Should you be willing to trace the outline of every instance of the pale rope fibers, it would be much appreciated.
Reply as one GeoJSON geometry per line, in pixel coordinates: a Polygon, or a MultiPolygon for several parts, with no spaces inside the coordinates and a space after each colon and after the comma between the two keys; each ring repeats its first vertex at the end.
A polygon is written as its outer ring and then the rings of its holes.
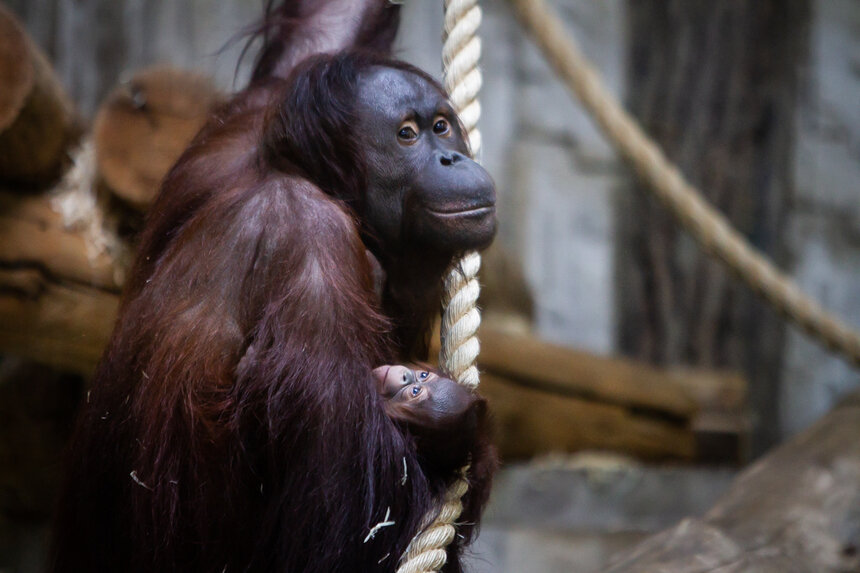
{"type": "Polygon", "coordinates": [[[799,290],[789,277],[778,269],[733,228],[727,219],[707,202],[696,188],[690,184],[617,101],[560,23],[559,19],[542,0],[512,0],[520,20],[557,74],[599,125],[620,154],[634,167],[640,177],[706,252],[720,261],[749,287],[761,296],[779,312],[832,350],[839,352],[856,366],[860,366],[860,335],[799,290]]]}
{"type": "MultiPolygon", "coordinates": [[[[476,0],[444,0],[445,8],[443,58],[446,90],[468,133],[472,155],[478,157],[481,146],[481,136],[477,126],[481,111],[477,97],[482,83],[482,77],[478,65],[481,52],[481,43],[476,33],[481,21],[481,11],[476,0]]],[[[471,389],[475,389],[480,381],[475,363],[479,352],[479,342],[475,335],[480,324],[480,313],[476,306],[480,288],[476,277],[481,263],[480,254],[472,251],[450,269],[444,281],[444,310],[441,327],[440,365],[456,381],[471,389]]],[[[439,571],[446,562],[446,548],[456,534],[455,523],[462,511],[461,497],[469,490],[464,468],[462,475],[448,490],[444,505],[437,515],[427,515],[428,526],[414,537],[401,560],[397,573],[430,573],[439,571]]]]}

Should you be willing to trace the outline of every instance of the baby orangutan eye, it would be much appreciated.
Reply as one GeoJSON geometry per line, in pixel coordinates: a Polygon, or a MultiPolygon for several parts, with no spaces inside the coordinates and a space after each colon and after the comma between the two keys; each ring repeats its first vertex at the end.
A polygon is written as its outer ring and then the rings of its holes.
{"type": "Polygon", "coordinates": [[[418,377],[420,380],[424,380],[428,378],[429,376],[429,372],[425,371],[421,371],[418,376],[418,377]]]}
{"type": "Polygon", "coordinates": [[[410,393],[411,397],[415,397],[419,395],[421,393],[422,389],[421,387],[417,385],[413,385],[410,390],[410,393]]]}

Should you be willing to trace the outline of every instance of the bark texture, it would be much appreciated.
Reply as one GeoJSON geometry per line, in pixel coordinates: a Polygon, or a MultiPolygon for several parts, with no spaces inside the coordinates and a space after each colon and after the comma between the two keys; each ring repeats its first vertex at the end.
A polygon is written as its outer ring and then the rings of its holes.
{"type": "MultiPolygon", "coordinates": [[[[709,2],[705,0],[628,1],[629,27],[628,107],[678,166],[755,246],[784,266],[783,234],[791,196],[791,156],[799,72],[806,52],[809,3],[805,0],[738,0],[730,2],[709,2]]],[[[682,364],[708,368],[727,367],[744,371],[751,383],[751,397],[756,416],[753,447],[758,453],[776,441],[778,430],[776,400],[781,365],[784,329],[778,317],[693,244],[665,210],[643,190],[630,194],[620,206],[618,220],[618,342],[624,353],[658,364],[682,364]]]]}

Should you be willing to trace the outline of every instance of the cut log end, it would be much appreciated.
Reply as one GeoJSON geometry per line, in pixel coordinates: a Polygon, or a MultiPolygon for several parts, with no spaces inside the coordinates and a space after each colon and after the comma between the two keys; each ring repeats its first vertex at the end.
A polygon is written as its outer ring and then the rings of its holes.
{"type": "Polygon", "coordinates": [[[0,114],[0,181],[22,187],[44,187],[58,178],[68,164],[67,148],[81,135],[81,126],[70,101],[64,92],[47,59],[31,39],[12,13],[0,6],[0,114]]]}
{"type": "Polygon", "coordinates": [[[113,91],[99,110],[95,122],[94,130],[99,170],[106,184],[114,194],[139,210],[146,210],[157,194],[161,181],[208,118],[212,109],[224,99],[208,78],[197,74],[165,67],[154,67],[142,71],[113,91]]]}
{"type": "Polygon", "coordinates": [[[33,68],[30,54],[31,48],[29,39],[20,24],[8,10],[0,4],[0,84],[3,88],[0,92],[0,134],[14,122],[21,110],[33,86],[34,80],[33,68]]]}

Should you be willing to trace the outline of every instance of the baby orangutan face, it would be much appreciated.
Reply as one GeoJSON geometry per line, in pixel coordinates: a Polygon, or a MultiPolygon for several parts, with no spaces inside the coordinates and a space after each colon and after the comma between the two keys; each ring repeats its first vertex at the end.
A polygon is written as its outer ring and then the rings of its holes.
{"type": "Polygon", "coordinates": [[[420,454],[440,469],[465,463],[469,452],[475,443],[479,427],[482,423],[486,407],[483,399],[450,379],[425,366],[417,365],[385,365],[373,370],[378,392],[384,398],[383,407],[390,418],[404,427],[415,438],[420,454]]]}
{"type": "Polygon", "coordinates": [[[397,420],[417,424],[427,428],[439,428],[457,424],[458,419],[462,417],[477,400],[476,396],[462,386],[426,367],[418,365],[386,365],[374,370],[378,390],[385,399],[385,409],[389,416],[397,420]]]}

